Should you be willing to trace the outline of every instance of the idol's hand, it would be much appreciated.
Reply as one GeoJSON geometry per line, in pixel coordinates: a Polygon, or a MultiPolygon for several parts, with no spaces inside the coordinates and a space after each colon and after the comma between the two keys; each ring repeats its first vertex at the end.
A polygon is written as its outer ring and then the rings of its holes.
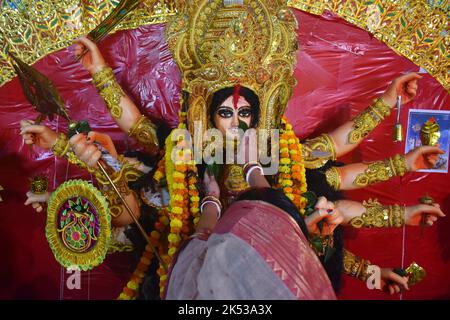
{"type": "Polygon", "coordinates": [[[383,291],[392,295],[395,293],[399,293],[403,291],[403,289],[405,289],[409,290],[408,283],[408,279],[407,277],[403,277],[399,275],[393,271],[393,268],[380,268],[381,272],[381,288],[383,291]]]}
{"type": "Polygon", "coordinates": [[[438,203],[432,205],[422,204],[415,205],[413,206],[409,206],[405,208],[405,224],[412,226],[418,226],[422,223],[423,214],[425,215],[424,219],[425,225],[432,226],[435,221],[437,221],[438,217],[442,218],[446,216],[440,208],[438,203]]]}
{"type": "Polygon", "coordinates": [[[31,205],[37,212],[41,212],[43,209],[43,205],[48,202],[49,196],[50,198],[50,194],[51,193],[47,192],[43,194],[35,194],[30,191],[26,193],[27,197],[27,199],[24,204],[27,205],[31,205]]]}
{"type": "Polygon", "coordinates": [[[434,167],[439,158],[439,154],[443,154],[446,152],[438,147],[440,146],[422,146],[414,149],[408,152],[405,157],[408,171],[415,171],[423,169],[430,169],[434,167]]]}
{"type": "Polygon", "coordinates": [[[305,218],[305,222],[308,228],[308,232],[312,235],[328,235],[333,233],[336,227],[340,224],[344,222],[344,218],[340,210],[336,208],[333,202],[329,201],[324,197],[320,197],[315,207],[316,210],[310,215],[305,218]],[[318,224],[322,220],[325,222],[323,226],[322,231],[320,231],[318,224]]]}
{"type": "Polygon", "coordinates": [[[33,144],[41,148],[49,150],[53,146],[57,139],[58,135],[48,127],[41,125],[34,125],[34,121],[30,120],[23,120],[19,123],[21,124],[21,129],[20,133],[22,136],[25,144],[31,145],[33,144]]]}
{"type": "Polygon", "coordinates": [[[401,76],[397,78],[392,82],[384,93],[381,97],[390,107],[395,107],[397,103],[397,97],[400,96],[402,97],[402,104],[405,104],[411,101],[416,95],[418,86],[417,84],[417,80],[423,78],[418,74],[413,72],[401,76]]]}
{"type": "Polygon", "coordinates": [[[92,41],[86,37],[83,36],[78,38],[75,42],[76,46],[75,47],[75,55],[78,56],[86,49],[88,50],[86,54],[81,58],[81,62],[87,71],[92,75],[96,73],[106,65],[106,63],[97,45],[92,41]]]}

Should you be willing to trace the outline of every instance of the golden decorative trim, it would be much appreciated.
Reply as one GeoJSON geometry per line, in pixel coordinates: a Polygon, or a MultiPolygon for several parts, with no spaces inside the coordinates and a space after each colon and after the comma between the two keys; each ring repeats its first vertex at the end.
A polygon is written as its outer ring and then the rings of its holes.
{"type": "Polygon", "coordinates": [[[350,224],[355,228],[359,228],[366,227],[370,228],[373,227],[377,228],[390,227],[401,227],[404,223],[405,208],[399,205],[395,205],[383,206],[376,200],[369,199],[368,202],[364,201],[363,205],[366,209],[365,213],[358,217],[356,217],[350,220],[350,224]]]}
{"type": "Polygon", "coordinates": [[[395,176],[403,176],[407,171],[405,156],[397,154],[393,157],[388,158],[384,160],[369,163],[367,169],[362,173],[358,174],[353,183],[355,185],[359,187],[365,187],[377,183],[381,182],[386,181],[395,176]]]}
{"type": "Polygon", "coordinates": [[[441,83],[446,90],[450,92],[450,75],[448,71],[450,67],[450,59],[448,23],[450,6],[447,1],[429,1],[421,0],[417,1],[403,0],[394,1],[376,0],[369,1],[343,0],[288,0],[288,6],[313,14],[321,15],[327,10],[332,12],[349,22],[369,32],[377,39],[383,42],[398,54],[403,56],[427,70],[435,79],[441,83]]]}
{"type": "Polygon", "coordinates": [[[104,66],[101,70],[94,74],[92,78],[95,86],[102,97],[107,107],[111,114],[114,119],[120,119],[123,111],[120,105],[120,100],[125,94],[123,90],[116,80],[114,74],[112,70],[109,66],[104,66]]]}
{"type": "Polygon", "coordinates": [[[60,133],[55,142],[51,148],[51,149],[55,156],[60,157],[64,157],[68,151],[70,146],[67,136],[63,133],[60,133]]]}
{"type": "Polygon", "coordinates": [[[335,190],[336,191],[340,190],[341,182],[341,178],[339,170],[335,167],[330,167],[325,173],[326,180],[329,186],[335,190]]]}
{"type": "Polygon", "coordinates": [[[331,138],[328,134],[322,134],[315,138],[306,140],[302,145],[302,154],[306,168],[310,169],[314,169],[322,167],[327,161],[332,160],[336,160],[336,154],[335,147],[334,143],[331,138]]]}
{"type": "MultiPolygon", "coordinates": [[[[280,121],[296,82],[293,74],[296,61],[297,41],[297,22],[294,15],[286,6],[287,1],[269,1],[249,0],[235,5],[219,0],[191,0],[177,16],[167,21],[166,34],[169,47],[182,74],[182,90],[189,93],[187,101],[188,122],[201,121],[205,131],[208,127],[206,115],[214,92],[224,88],[239,85],[251,89],[259,97],[261,113],[258,128],[271,129],[279,127],[280,121]]],[[[191,135],[194,128],[190,125],[191,135]]]]}
{"type": "MultiPolygon", "coordinates": [[[[31,65],[41,58],[49,54],[71,45],[77,37],[88,34],[92,30],[108,15],[119,2],[118,0],[106,0],[102,1],[96,0],[63,0],[59,1],[39,0],[28,0],[14,1],[14,5],[8,0],[0,2],[0,61],[0,87],[16,75],[5,54],[7,50],[11,51],[27,64],[31,65]]],[[[153,9],[150,9],[154,0],[142,0],[139,6],[124,19],[114,31],[132,29],[145,25],[164,23],[168,17],[175,14],[178,0],[159,0],[153,9]]]]}
{"type": "Polygon", "coordinates": [[[369,277],[368,268],[370,265],[370,261],[361,258],[355,255],[348,250],[344,249],[344,256],[343,261],[344,269],[344,273],[348,275],[356,278],[362,281],[366,281],[369,277]]]}
{"type": "Polygon", "coordinates": [[[380,98],[375,100],[373,104],[364,110],[354,118],[353,130],[349,133],[348,138],[348,142],[352,144],[358,143],[362,139],[364,138],[379,125],[382,121],[384,119],[390,115],[390,108],[384,101],[380,98]]]}
{"type": "MultiPolygon", "coordinates": [[[[121,171],[110,174],[111,179],[123,197],[133,192],[128,186],[128,182],[132,182],[137,180],[143,173],[136,168],[136,164],[133,164],[128,162],[121,160],[122,166],[121,171]]],[[[108,201],[110,214],[114,218],[116,218],[122,214],[123,210],[122,205],[123,205],[119,197],[110,184],[106,177],[104,177],[102,173],[96,170],[96,178],[98,183],[101,187],[101,191],[108,201]]],[[[136,198],[137,196],[133,193],[136,198]]]]}
{"type": "Polygon", "coordinates": [[[154,147],[154,146],[158,147],[159,145],[155,126],[146,116],[142,115],[140,119],[132,126],[128,133],[129,136],[135,139],[142,146],[150,149],[154,147]]]}

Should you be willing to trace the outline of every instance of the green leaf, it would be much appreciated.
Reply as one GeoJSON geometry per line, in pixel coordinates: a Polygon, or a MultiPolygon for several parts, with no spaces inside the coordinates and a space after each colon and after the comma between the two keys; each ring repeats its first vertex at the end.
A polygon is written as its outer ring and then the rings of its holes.
{"type": "Polygon", "coordinates": [[[404,19],[402,18],[404,17],[400,17],[400,21],[403,27],[407,26],[406,25],[406,23],[404,19]]]}
{"type": "Polygon", "coordinates": [[[239,120],[239,129],[241,129],[245,132],[248,128],[248,127],[247,123],[243,122],[245,121],[239,120]]]}
{"type": "Polygon", "coordinates": [[[384,8],[379,4],[378,3],[378,8],[379,8],[381,13],[384,13],[384,8]]]}
{"type": "Polygon", "coordinates": [[[446,50],[444,45],[442,44],[440,44],[440,49],[443,54],[445,54],[446,50]]]}
{"type": "Polygon", "coordinates": [[[25,33],[25,38],[28,39],[29,39],[32,34],[31,28],[27,28],[27,31],[25,33]]]}
{"type": "Polygon", "coordinates": [[[367,1],[366,0],[365,5],[370,5],[374,3],[374,1],[367,1]]]}
{"type": "Polygon", "coordinates": [[[427,43],[432,43],[433,41],[433,39],[428,38],[423,41],[427,43]]]}
{"type": "Polygon", "coordinates": [[[207,170],[209,175],[214,175],[214,176],[217,182],[219,179],[220,169],[220,165],[216,163],[214,163],[212,164],[207,165],[207,170]]]}
{"type": "Polygon", "coordinates": [[[321,252],[323,251],[323,247],[321,239],[317,236],[310,240],[311,245],[313,246],[316,251],[317,252],[321,252]]]}
{"type": "Polygon", "coordinates": [[[392,13],[388,13],[387,16],[391,17],[396,15],[394,14],[396,13],[390,12],[392,13]]]}
{"type": "Polygon", "coordinates": [[[417,30],[417,34],[420,40],[421,38],[422,40],[423,35],[420,29],[417,30]]]}
{"type": "Polygon", "coordinates": [[[56,18],[52,20],[50,24],[51,29],[52,28],[57,25],[58,21],[58,18],[56,18]]]}
{"type": "Polygon", "coordinates": [[[318,198],[316,194],[312,191],[308,191],[304,193],[301,196],[306,199],[307,203],[307,204],[305,208],[305,214],[308,215],[312,214],[313,213],[315,209],[314,208],[318,200],[318,198]]]}

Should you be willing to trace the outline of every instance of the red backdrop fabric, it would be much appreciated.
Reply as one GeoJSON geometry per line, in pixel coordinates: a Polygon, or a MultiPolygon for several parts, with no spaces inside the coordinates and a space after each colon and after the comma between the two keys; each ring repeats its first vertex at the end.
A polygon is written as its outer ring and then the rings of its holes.
{"type": "MultiPolygon", "coordinates": [[[[81,273],[81,289],[69,289],[66,281],[71,275],[57,264],[45,238],[45,215],[23,205],[29,186],[29,178],[37,174],[48,175],[52,190],[68,178],[83,178],[90,180],[91,176],[47,152],[24,145],[19,135],[20,119],[35,119],[37,114],[23,96],[19,83],[16,78],[0,88],[0,184],[6,189],[0,193],[4,200],[0,205],[0,241],[2,248],[0,255],[0,299],[115,299],[121,291],[132,271],[132,255],[124,253],[109,255],[102,265],[89,272],[81,273]]],[[[351,25],[329,13],[319,17],[295,10],[300,26],[298,33],[300,48],[295,72],[298,84],[286,112],[299,137],[309,137],[332,130],[358,113],[386,88],[390,81],[404,72],[420,71],[419,67],[407,59],[398,55],[368,33],[351,25]]],[[[357,230],[346,228],[345,242],[348,249],[380,266],[393,267],[406,266],[415,261],[426,269],[428,274],[425,280],[400,296],[388,296],[378,291],[366,289],[365,284],[345,276],[340,299],[450,299],[450,234],[450,220],[445,217],[421,236],[420,228],[405,227],[396,229],[357,230]]],[[[125,90],[145,114],[175,126],[179,107],[180,75],[165,42],[163,25],[154,25],[115,33],[100,43],[101,50],[125,90]]],[[[73,58],[73,46],[45,57],[35,64],[36,68],[46,74],[58,88],[66,102],[69,113],[75,120],[88,120],[93,130],[110,134],[120,151],[131,150],[135,145],[118,129],[93,85],[90,76],[73,58]]],[[[384,204],[413,204],[428,191],[446,212],[450,213],[450,182],[448,174],[409,173],[405,176],[361,190],[346,193],[347,198],[360,201],[375,197],[384,204]]],[[[404,151],[404,143],[393,143],[391,134],[395,119],[394,113],[380,125],[356,150],[339,160],[347,163],[382,159],[404,151]]],[[[406,129],[408,109],[424,109],[449,110],[450,96],[437,81],[423,72],[416,99],[403,108],[401,120],[406,129]]],[[[58,131],[66,131],[67,124],[60,118],[47,125],[58,131]]]]}

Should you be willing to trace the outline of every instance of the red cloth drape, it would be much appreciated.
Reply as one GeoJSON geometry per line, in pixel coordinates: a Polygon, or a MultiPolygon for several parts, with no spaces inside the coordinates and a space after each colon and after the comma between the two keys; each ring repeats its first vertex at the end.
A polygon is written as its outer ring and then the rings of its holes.
{"type": "MultiPolygon", "coordinates": [[[[0,255],[0,299],[28,298],[33,299],[113,299],[119,294],[132,272],[132,258],[130,254],[116,254],[108,257],[102,265],[91,271],[82,274],[81,289],[69,290],[65,283],[69,275],[55,261],[45,238],[45,216],[23,205],[30,178],[35,174],[47,174],[52,189],[68,178],[80,177],[91,179],[89,175],[44,151],[25,147],[19,134],[20,119],[32,119],[37,116],[23,96],[18,81],[15,79],[0,88],[0,183],[5,189],[2,193],[3,201],[0,205],[0,241],[3,245],[0,255]]],[[[298,85],[286,113],[297,134],[302,138],[331,130],[349,119],[368,105],[372,99],[382,92],[393,78],[407,71],[420,71],[419,67],[397,54],[367,33],[330,14],[319,17],[296,11],[300,26],[298,36],[300,47],[296,72],[298,85]]],[[[180,75],[164,40],[164,25],[154,25],[115,33],[100,43],[100,48],[106,59],[116,72],[118,80],[142,111],[154,119],[161,119],[172,125],[176,124],[179,105],[180,75]]],[[[381,266],[396,267],[416,261],[428,271],[428,277],[403,295],[403,299],[450,298],[450,276],[447,272],[450,266],[450,221],[445,217],[421,236],[419,228],[383,230],[345,230],[347,248],[381,266]]],[[[132,142],[117,128],[92,84],[89,76],[73,58],[73,46],[42,58],[35,66],[53,80],[66,102],[69,112],[75,120],[89,120],[92,129],[110,134],[121,152],[133,147],[132,142]]],[[[361,201],[373,197],[386,204],[397,203],[414,204],[426,191],[439,202],[445,212],[450,213],[449,174],[428,174],[414,173],[362,190],[347,193],[348,198],[361,201]]],[[[391,133],[395,115],[387,119],[353,152],[340,160],[346,163],[381,159],[404,151],[404,143],[392,143],[391,133]]],[[[439,83],[427,74],[423,74],[416,99],[404,108],[401,121],[406,129],[407,108],[449,110],[450,97],[439,83]]],[[[390,297],[379,292],[368,290],[363,284],[346,276],[340,299],[399,299],[399,295],[390,297]]],[[[50,124],[51,128],[65,131],[66,123],[60,119],[50,124]]]]}

